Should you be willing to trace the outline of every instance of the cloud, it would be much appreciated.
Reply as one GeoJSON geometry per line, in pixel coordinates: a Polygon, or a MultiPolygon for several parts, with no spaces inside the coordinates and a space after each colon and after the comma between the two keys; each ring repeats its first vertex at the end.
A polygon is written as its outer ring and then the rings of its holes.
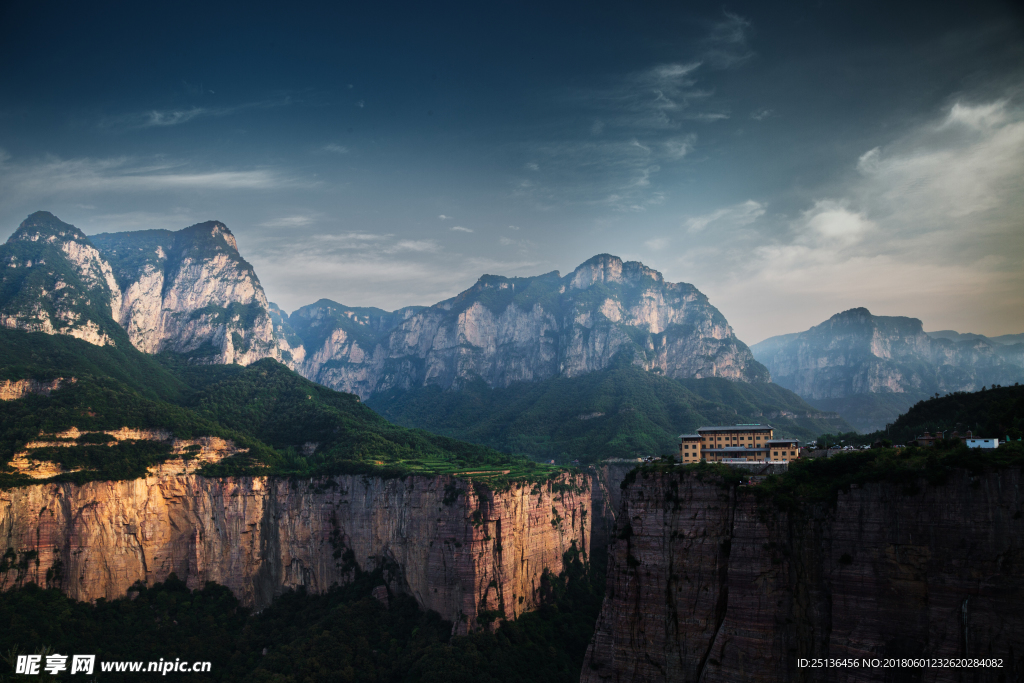
{"type": "Polygon", "coordinates": [[[355,106],[359,108],[364,108],[365,106],[365,102],[364,100],[361,100],[357,101],[355,106]]]}
{"type": "Polygon", "coordinates": [[[524,165],[525,169],[536,172],[540,170],[540,168],[538,164],[534,162],[531,162],[524,165]]]}
{"type": "Polygon", "coordinates": [[[663,143],[667,156],[676,160],[681,159],[692,151],[696,142],[696,135],[691,134],[683,137],[671,138],[663,143]]]}
{"type": "Polygon", "coordinates": [[[462,226],[454,226],[449,229],[452,231],[467,233],[472,233],[475,231],[471,228],[467,228],[462,226]]]}
{"type": "Polygon", "coordinates": [[[212,114],[211,110],[195,107],[185,110],[158,111],[154,110],[148,113],[148,118],[142,127],[161,126],[172,126],[187,122],[197,117],[212,114]]]}
{"type": "Polygon", "coordinates": [[[324,151],[330,152],[338,154],[348,154],[350,150],[345,146],[333,143],[329,143],[323,147],[324,151]]]}
{"type": "Polygon", "coordinates": [[[666,248],[669,243],[669,239],[664,237],[659,238],[655,238],[647,240],[643,244],[650,249],[656,251],[660,251],[666,248]]]}
{"type": "Polygon", "coordinates": [[[877,227],[875,223],[867,219],[863,213],[855,212],[838,202],[826,200],[816,201],[812,208],[805,212],[803,217],[806,224],[805,234],[811,234],[823,241],[837,245],[846,246],[858,242],[877,227]]]}
{"type": "Polygon", "coordinates": [[[948,115],[940,128],[943,128],[959,124],[978,130],[990,130],[995,127],[1003,125],[1007,121],[1008,111],[1008,100],[1001,99],[993,102],[974,106],[958,102],[952,106],[948,115]]]}
{"type": "Polygon", "coordinates": [[[441,220],[451,220],[452,218],[451,216],[447,216],[447,215],[442,214],[437,217],[441,220]]]}
{"type": "Polygon", "coordinates": [[[274,219],[258,224],[263,227],[280,228],[292,228],[305,226],[311,224],[316,220],[313,216],[305,215],[293,215],[274,219]]]}
{"type": "Polygon", "coordinates": [[[44,158],[0,163],[0,183],[11,192],[16,192],[23,197],[64,197],[70,194],[153,192],[183,189],[226,190],[269,190],[313,185],[283,175],[271,169],[234,170],[230,169],[197,169],[183,162],[175,162],[164,159],[146,160],[127,157],[111,158],[87,158],[65,159],[49,156],[44,158]]]}
{"type": "MultiPolygon", "coordinates": [[[[702,273],[709,284],[705,290],[733,321],[743,321],[741,338],[753,341],[778,333],[798,331],[852,306],[866,306],[876,314],[913,316],[924,320],[927,329],[977,327],[971,331],[994,333],[1024,330],[1024,241],[1020,225],[1024,206],[1024,108],[1005,99],[972,103],[956,102],[930,120],[910,128],[907,132],[850,160],[850,175],[826,197],[814,199],[792,219],[781,221],[774,235],[764,229],[754,234],[734,233],[684,264],[702,273]],[[779,329],[775,303],[800,300],[800,309],[790,317],[790,329],[779,329]]],[[[689,219],[686,224],[696,233],[727,218],[736,207],[689,219]]]]}
{"type": "Polygon", "coordinates": [[[392,253],[404,251],[409,251],[421,253],[431,253],[439,251],[439,245],[432,240],[401,240],[386,249],[384,253],[392,253]]]}
{"type": "Polygon", "coordinates": [[[156,109],[104,117],[100,122],[100,127],[123,127],[139,129],[176,126],[207,117],[223,117],[247,110],[276,108],[293,104],[294,100],[289,94],[276,99],[263,100],[232,105],[199,107],[194,105],[189,107],[160,110],[156,109]]]}
{"type": "Polygon", "coordinates": [[[753,200],[747,200],[746,202],[725,208],[719,209],[711,213],[686,219],[686,227],[690,233],[700,232],[712,224],[725,228],[749,225],[765,214],[765,205],[753,200]]]}
{"type": "Polygon", "coordinates": [[[773,110],[766,108],[762,108],[757,110],[756,110],[750,114],[750,118],[757,121],[760,121],[773,115],[773,110]]]}
{"type": "Polygon", "coordinates": [[[724,18],[715,24],[703,42],[704,49],[701,55],[702,61],[716,68],[729,68],[737,66],[749,60],[754,54],[749,45],[750,21],[734,13],[724,12],[724,18]]]}

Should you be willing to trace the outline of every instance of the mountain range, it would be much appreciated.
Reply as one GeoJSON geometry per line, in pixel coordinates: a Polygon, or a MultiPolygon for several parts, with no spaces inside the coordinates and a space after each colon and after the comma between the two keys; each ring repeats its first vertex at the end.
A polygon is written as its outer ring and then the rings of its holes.
{"type": "MultiPolygon", "coordinates": [[[[511,278],[486,274],[461,294],[431,306],[412,306],[393,311],[354,307],[323,299],[288,314],[269,301],[252,266],[240,256],[234,236],[222,222],[208,221],[177,231],[149,230],[89,235],[43,211],[30,215],[0,249],[0,323],[5,328],[68,335],[102,346],[131,346],[148,354],[171,353],[190,365],[249,364],[268,357],[323,385],[367,400],[399,422],[498,445],[506,451],[534,443],[525,451],[535,456],[579,454],[582,445],[558,444],[541,421],[492,434],[440,428],[440,414],[404,409],[431,391],[454,392],[475,388],[459,400],[479,400],[480,393],[579,380],[595,373],[625,381],[653,401],[653,413],[670,416],[681,401],[693,409],[686,420],[658,419],[659,426],[627,427],[613,419],[621,443],[642,442],[642,448],[623,447],[623,452],[657,455],[672,448],[676,430],[695,428],[694,419],[751,419],[775,414],[796,435],[810,439],[818,428],[834,431],[848,425],[809,406],[793,394],[758,390],[769,383],[769,372],[735,335],[726,318],[692,284],[667,282],[657,270],[607,254],[596,255],[565,276],[556,271],[533,277],[511,278]],[[710,380],[751,389],[723,393],[710,380]],[[670,383],[685,380],[692,384],[678,389],[670,383]],[[623,374],[623,363],[637,372],[623,374]]],[[[601,379],[578,391],[561,392],[567,416],[600,411],[611,383],[601,379]]],[[[525,414],[538,414],[522,401],[543,401],[541,392],[519,390],[515,402],[525,414]]],[[[506,411],[497,404],[511,397],[494,393],[489,424],[506,411]]],[[[588,440],[584,458],[599,457],[588,440]]],[[[588,426],[608,423],[603,417],[588,426]]]]}
{"type": "MultiPolygon", "coordinates": [[[[88,236],[44,210],[30,215],[0,249],[0,325],[8,328],[68,335],[99,345],[130,344],[144,353],[174,353],[192,364],[250,364],[262,358],[274,358],[308,379],[339,391],[354,393],[405,425],[436,428],[444,418],[408,408],[431,391],[477,391],[513,391],[540,396],[514,387],[577,379],[629,365],[639,371],[647,394],[665,396],[653,380],[725,380],[753,389],[770,381],[801,396],[764,405],[754,395],[726,406],[738,419],[787,414],[814,415],[803,429],[789,423],[791,435],[805,437],[828,421],[830,430],[840,429],[835,413],[862,431],[877,429],[926,396],[1024,380],[1024,345],[1016,335],[989,338],[946,330],[927,333],[918,319],[875,316],[865,309],[850,309],[805,332],[773,337],[749,348],[738,339],[722,313],[692,284],[667,282],[657,270],[607,254],[596,255],[565,276],[556,271],[533,277],[483,276],[461,294],[430,306],[411,306],[392,311],[346,305],[324,298],[288,314],[269,301],[252,266],[240,255],[234,235],[222,222],[208,221],[177,231],[145,230],[88,236]]],[[[568,411],[585,415],[592,400],[579,393],[568,411]]],[[[686,389],[705,399],[716,391],[699,383],[686,389]]],[[[486,443],[510,443],[509,435],[491,435],[486,443]]]]}

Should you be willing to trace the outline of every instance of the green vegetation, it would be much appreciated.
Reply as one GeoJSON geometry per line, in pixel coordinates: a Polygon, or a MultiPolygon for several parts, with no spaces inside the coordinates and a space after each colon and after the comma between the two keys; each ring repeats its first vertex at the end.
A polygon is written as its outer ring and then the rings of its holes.
{"type": "MultiPolygon", "coordinates": [[[[540,480],[552,476],[557,470],[529,460],[451,438],[395,426],[364,405],[355,396],[334,391],[306,380],[269,358],[249,366],[189,366],[180,355],[146,356],[129,345],[99,347],[68,337],[0,329],[0,378],[51,380],[59,376],[68,380],[48,395],[30,394],[18,400],[0,402],[0,463],[6,463],[29,442],[73,428],[90,432],[128,428],[165,430],[181,440],[209,435],[229,439],[248,452],[205,467],[203,473],[213,476],[251,473],[306,476],[351,473],[403,476],[409,474],[473,474],[474,478],[490,477],[498,488],[515,479],[540,480]]],[[[147,467],[171,456],[167,444],[138,441],[109,446],[92,434],[72,446],[32,449],[31,459],[49,460],[83,470],[59,476],[61,480],[118,479],[143,476],[147,467]]],[[[0,487],[31,483],[25,475],[0,472],[0,487]]]]}
{"type": "Polygon", "coordinates": [[[848,491],[851,485],[859,485],[871,482],[888,482],[902,485],[906,493],[917,493],[920,480],[936,485],[943,484],[955,469],[966,469],[976,474],[989,470],[1024,466],[1024,443],[1014,442],[992,450],[970,449],[960,443],[945,442],[932,447],[896,449],[885,448],[836,454],[830,458],[801,459],[791,463],[785,475],[771,476],[755,489],[757,495],[785,509],[792,509],[802,502],[835,502],[839,491],[848,491]]]}
{"type": "Polygon", "coordinates": [[[1024,436],[1024,386],[995,386],[975,392],[956,392],[942,396],[937,395],[917,402],[885,429],[866,434],[847,432],[835,434],[823,434],[818,441],[823,444],[870,445],[879,441],[887,441],[891,444],[904,444],[927,432],[934,434],[944,432],[949,439],[954,431],[964,434],[967,430],[971,430],[975,438],[991,438],[1019,440],[1024,436]]]}
{"type": "Polygon", "coordinates": [[[519,383],[503,389],[491,389],[480,379],[456,391],[445,392],[433,386],[376,395],[367,403],[393,422],[481,444],[509,453],[520,453],[565,464],[577,459],[584,463],[612,457],[636,458],[677,452],[677,435],[707,425],[742,423],[771,423],[779,436],[807,439],[833,429],[848,429],[850,425],[817,412],[795,394],[776,385],[728,381],[720,378],[673,380],[636,368],[622,356],[613,367],[574,378],[556,378],[534,383],[519,383]],[[780,417],[783,411],[807,417],[780,417]]]}
{"type": "MultiPolygon", "coordinates": [[[[97,654],[97,661],[153,661],[164,660],[211,661],[209,674],[168,674],[167,680],[210,681],[252,681],[258,683],[312,683],[344,681],[404,681],[475,683],[529,680],[556,683],[578,681],[586,648],[592,634],[600,606],[603,574],[591,570],[576,552],[568,552],[561,576],[544,576],[545,604],[538,610],[501,624],[494,632],[479,631],[463,637],[450,636],[452,625],[434,613],[421,610],[412,597],[392,594],[386,608],[369,594],[374,586],[384,583],[379,572],[357,574],[355,582],[320,595],[293,592],[284,594],[257,615],[241,607],[227,588],[213,584],[192,592],[174,576],[150,588],[141,586],[128,598],[92,604],[72,601],[56,590],[44,590],[32,585],[0,594],[0,681],[12,672],[17,653],[97,654]]],[[[139,675],[105,673],[96,677],[113,681],[137,680],[139,675]]],[[[75,680],[66,673],[59,680],[75,680]]]]}

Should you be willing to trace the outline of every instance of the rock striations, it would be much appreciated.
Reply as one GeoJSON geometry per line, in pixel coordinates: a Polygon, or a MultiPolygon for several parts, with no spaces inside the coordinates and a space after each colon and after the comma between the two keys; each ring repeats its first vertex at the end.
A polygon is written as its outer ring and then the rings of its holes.
{"type": "Polygon", "coordinates": [[[539,485],[521,484],[496,493],[485,485],[446,477],[390,479],[362,475],[298,481],[263,477],[210,479],[163,466],[148,477],[131,481],[41,484],[0,491],[0,539],[19,556],[12,569],[0,575],[0,589],[31,582],[58,588],[77,600],[121,597],[139,580],[151,584],[174,572],[194,588],[212,580],[227,586],[247,605],[262,608],[284,589],[301,587],[315,593],[352,579],[355,569],[383,568],[392,589],[412,594],[424,608],[436,610],[461,633],[499,617],[514,618],[538,605],[546,571],[561,572],[563,554],[574,546],[586,552],[590,543],[589,487],[584,477],[569,475],[539,485]]]}
{"type": "Polygon", "coordinates": [[[920,482],[916,494],[894,484],[869,484],[840,495],[836,505],[810,505],[785,513],[744,489],[728,489],[688,472],[641,475],[625,490],[616,535],[610,548],[606,599],[583,668],[583,683],[673,681],[1021,680],[1024,670],[1024,590],[1019,579],[1024,573],[1024,488],[1019,468],[975,476],[961,470],[939,487],[920,482]],[[1002,658],[1004,668],[968,669],[799,668],[799,658],[919,658],[1002,658]]]}

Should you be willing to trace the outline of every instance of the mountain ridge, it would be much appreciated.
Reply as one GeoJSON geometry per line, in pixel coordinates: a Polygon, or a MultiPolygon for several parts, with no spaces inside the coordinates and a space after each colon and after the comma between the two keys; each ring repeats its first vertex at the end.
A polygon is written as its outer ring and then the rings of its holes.
{"type": "Polygon", "coordinates": [[[1024,344],[1000,344],[973,337],[959,341],[928,335],[920,319],[900,316],[873,316],[867,308],[854,308],[837,314],[822,323],[803,332],[769,338],[752,346],[751,350],[769,369],[775,382],[794,391],[820,409],[837,411],[861,430],[872,431],[882,427],[916,402],[933,394],[976,390],[991,383],[1010,383],[1024,380],[1024,344]]]}

